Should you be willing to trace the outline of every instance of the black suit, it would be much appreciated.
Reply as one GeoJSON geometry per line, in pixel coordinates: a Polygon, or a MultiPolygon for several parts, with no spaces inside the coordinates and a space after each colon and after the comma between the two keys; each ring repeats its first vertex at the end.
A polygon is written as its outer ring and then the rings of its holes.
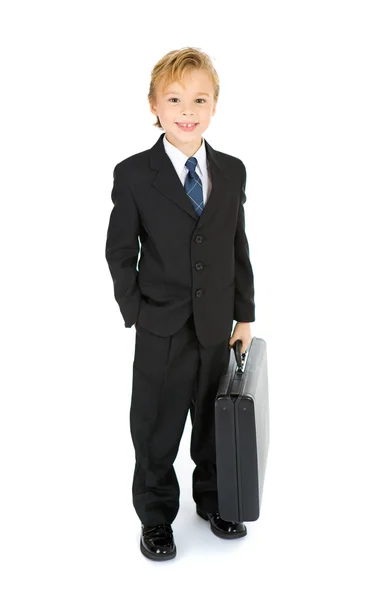
{"type": "Polygon", "coordinates": [[[255,319],[254,284],[245,227],[244,211],[246,176],[245,166],[238,158],[215,150],[205,141],[207,158],[211,172],[212,189],[202,214],[198,217],[163,146],[163,132],[152,148],[129,157],[115,166],[112,199],[114,204],[107,234],[106,257],[114,283],[114,292],[127,328],[135,323],[160,336],[167,336],[176,332],[193,312],[197,337],[206,348],[224,340],[232,328],[233,320],[252,323],[255,319]],[[141,254],[137,271],[137,260],[139,253],[138,236],[141,242],[141,254]]]}
{"type": "Polygon", "coordinates": [[[206,154],[213,188],[201,215],[197,216],[174,167],[164,148],[162,134],[152,148],[123,160],[115,167],[112,197],[114,204],[107,233],[106,256],[114,284],[114,294],[128,328],[136,322],[136,336],[130,416],[131,431],[136,460],[132,490],[134,507],[144,526],[173,522],[179,509],[179,486],[173,466],[189,410],[192,422],[191,456],[195,464],[192,486],[195,503],[204,511],[215,512],[218,508],[214,419],[214,400],[219,379],[228,366],[230,352],[229,343],[233,321],[254,322],[254,284],[244,223],[244,212],[246,173],[244,165],[239,159],[212,149],[205,140],[206,154]],[[139,252],[138,235],[141,242],[140,270],[136,269],[139,252]]]}

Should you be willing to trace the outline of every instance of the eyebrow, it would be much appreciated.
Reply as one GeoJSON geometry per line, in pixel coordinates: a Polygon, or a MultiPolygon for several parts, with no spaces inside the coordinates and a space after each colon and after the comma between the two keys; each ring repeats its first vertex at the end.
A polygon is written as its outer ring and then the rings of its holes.
{"type": "MultiPolygon", "coordinates": [[[[202,95],[209,96],[210,94],[203,92],[199,92],[194,95],[202,95]]],[[[170,91],[165,94],[166,95],[173,94],[177,94],[181,92],[170,91]]]]}

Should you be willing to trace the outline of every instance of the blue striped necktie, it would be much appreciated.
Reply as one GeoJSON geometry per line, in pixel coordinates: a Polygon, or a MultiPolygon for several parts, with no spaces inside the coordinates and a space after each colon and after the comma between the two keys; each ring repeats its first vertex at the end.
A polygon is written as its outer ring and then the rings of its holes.
{"type": "Polygon", "coordinates": [[[186,178],[184,187],[186,192],[190,199],[194,209],[197,215],[200,216],[204,208],[203,193],[202,183],[200,178],[195,170],[197,165],[197,159],[194,157],[190,157],[185,164],[188,170],[186,178]]]}

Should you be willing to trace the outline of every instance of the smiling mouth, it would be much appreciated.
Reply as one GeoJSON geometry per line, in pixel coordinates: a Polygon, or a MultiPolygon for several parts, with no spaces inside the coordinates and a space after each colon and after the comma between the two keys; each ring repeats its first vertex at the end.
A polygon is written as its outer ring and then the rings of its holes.
{"type": "Polygon", "coordinates": [[[185,130],[193,130],[198,124],[198,122],[188,123],[176,122],[177,125],[181,128],[185,130]]]}

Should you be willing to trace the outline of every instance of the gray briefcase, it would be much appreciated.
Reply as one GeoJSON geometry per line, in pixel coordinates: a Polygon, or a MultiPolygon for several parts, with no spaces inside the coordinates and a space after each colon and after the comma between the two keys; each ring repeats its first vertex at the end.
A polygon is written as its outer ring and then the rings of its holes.
{"type": "Polygon", "coordinates": [[[215,401],[216,458],[219,513],[222,519],[236,522],[255,521],[259,518],[269,445],[269,405],[266,343],[262,338],[253,337],[245,353],[241,353],[242,340],[238,340],[233,344],[229,364],[227,370],[220,379],[215,401]]]}

